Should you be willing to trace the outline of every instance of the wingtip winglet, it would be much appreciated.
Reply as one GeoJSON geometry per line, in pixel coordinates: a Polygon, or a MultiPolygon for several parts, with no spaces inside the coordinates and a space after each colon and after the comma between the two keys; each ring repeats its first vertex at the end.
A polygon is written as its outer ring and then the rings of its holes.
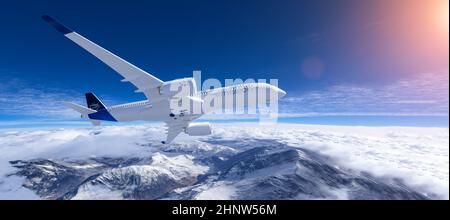
{"type": "Polygon", "coordinates": [[[74,32],[68,28],[57,21],[51,17],[47,15],[43,15],[42,18],[43,20],[56,29],[56,30],[65,35],[74,32]]]}

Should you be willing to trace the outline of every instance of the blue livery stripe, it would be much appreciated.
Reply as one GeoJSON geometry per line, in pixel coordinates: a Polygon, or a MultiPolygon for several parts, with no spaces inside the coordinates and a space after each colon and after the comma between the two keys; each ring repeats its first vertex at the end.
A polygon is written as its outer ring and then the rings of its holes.
{"type": "Polygon", "coordinates": [[[41,16],[43,17],[41,18],[53,27],[58,31],[63,34],[65,35],[73,32],[73,31],[63,25],[51,17],[47,15],[43,15],[45,16],[41,16]]]}
{"type": "Polygon", "coordinates": [[[110,121],[117,121],[105,108],[94,113],[89,114],[88,117],[91,119],[97,120],[110,121]]]}

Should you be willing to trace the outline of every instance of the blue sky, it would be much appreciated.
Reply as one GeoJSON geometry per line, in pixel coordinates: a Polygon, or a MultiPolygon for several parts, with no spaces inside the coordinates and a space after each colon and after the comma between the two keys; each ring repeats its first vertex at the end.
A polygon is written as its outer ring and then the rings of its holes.
{"type": "MultiPolygon", "coordinates": [[[[133,85],[120,82],[121,77],[102,63],[56,32],[39,18],[44,14],[51,15],[86,37],[163,80],[168,80],[191,76],[193,70],[202,70],[202,79],[211,78],[278,78],[279,86],[288,92],[288,96],[280,103],[281,113],[290,118],[315,117],[370,116],[423,117],[442,117],[448,127],[448,47],[448,1],[440,0],[376,0],[358,1],[354,0],[282,1],[215,1],[173,1],[11,1],[0,5],[0,122],[6,126],[20,121],[37,123],[45,121],[75,120],[78,116],[62,106],[61,101],[71,101],[84,102],[83,95],[86,91],[93,91],[109,105],[144,99],[143,95],[135,93],[133,85]],[[438,18],[442,8],[447,8],[446,23],[438,18]]],[[[385,125],[387,118],[379,117],[380,123],[385,125]]],[[[330,124],[339,122],[334,119],[328,119],[330,124]]]]}

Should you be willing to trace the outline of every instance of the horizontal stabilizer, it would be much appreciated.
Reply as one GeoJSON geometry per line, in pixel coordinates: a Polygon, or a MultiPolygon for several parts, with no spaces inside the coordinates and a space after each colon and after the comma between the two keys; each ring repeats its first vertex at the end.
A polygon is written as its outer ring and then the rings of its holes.
{"type": "Polygon", "coordinates": [[[65,106],[70,108],[82,114],[83,115],[92,114],[90,113],[95,113],[96,111],[85,107],[71,102],[64,102],[64,104],[65,106]]]}

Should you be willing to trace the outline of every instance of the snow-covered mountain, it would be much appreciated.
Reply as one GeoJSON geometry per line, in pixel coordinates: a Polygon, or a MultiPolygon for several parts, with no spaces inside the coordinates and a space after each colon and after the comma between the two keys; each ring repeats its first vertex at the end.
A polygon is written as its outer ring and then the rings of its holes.
{"type": "Polygon", "coordinates": [[[260,126],[256,124],[241,125],[215,125],[213,136],[197,138],[182,135],[171,145],[163,145],[159,142],[164,133],[159,125],[137,126],[117,126],[92,128],[38,129],[0,131],[0,199],[232,199],[448,199],[449,155],[449,133],[448,128],[360,127],[299,125],[281,124],[269,126],[260,126]]]}

